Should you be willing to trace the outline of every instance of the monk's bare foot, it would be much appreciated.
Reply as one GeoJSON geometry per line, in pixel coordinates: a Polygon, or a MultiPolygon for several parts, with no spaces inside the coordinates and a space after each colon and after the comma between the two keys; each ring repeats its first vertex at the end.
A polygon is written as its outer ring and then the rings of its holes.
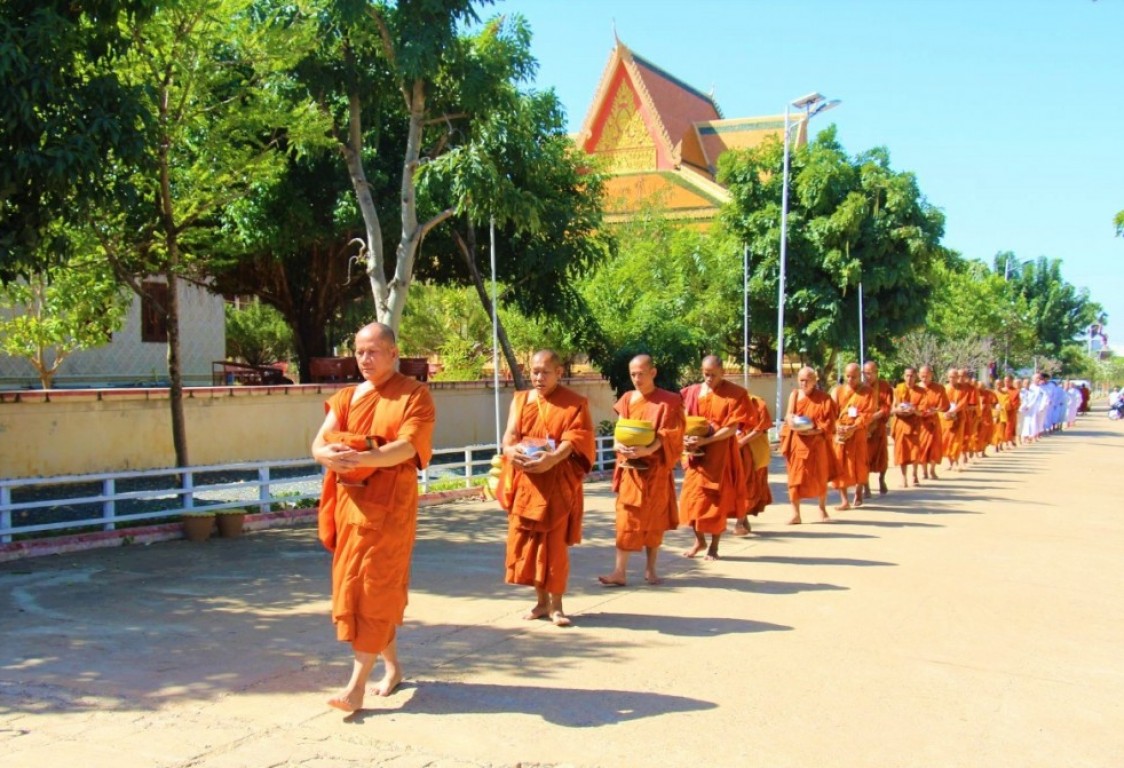
{"type": "Polygon", "coordinates": [[[871,490],[869,484],[864,484],[863,489],[863,495],[868,498],[872,495],[871,490]]]}
{"type": "Polygon", "coordinates": [[[696,543],[695,545],[688,550],[682,553],[682,556],[688,558],[693,558],[697,556],[700,551],[704,548],[703,544],[696,543]]]}
{"type": "Polygon", "coordinates": [[[553,624],[558,627],[570,627],[572,624],[571,620],[560,610],[555,610],[550,614],[550,618],[553,624]]]}
{"type": "Polygon", "coordinates": [[[663,583],[663,579],[657,576],[654,571],[651,572],[645,572],[645,580],[647,584],[655,586],[663,583]]]}
{"type": "Polygon", "coordinates": [[[819,522],[822,523],[835,523],[834,519],[830,518],[826,513],[822,513],[819,522]]]}
{"type": "Polygon", "coordinates": [[[402,681],[402,675],[400,670],[396,669],[393,672],[387,671],[384,677],[374,686],[374,690],[379,697],[389,697],[398,687],[402,681]]]}
{"type": "Polygon", "coordinates": [[[547,617],[548,615],[548,607],[545,605],[535,605],[530,611],[523,615],[523,620],[535,620],[547,617]]]}
{"type": "Polygon", "coordinates": [[[704,559],[708,561],[716,561],[721,559],[719,554],[717,550],[712,548],[713,549],[708,549],[707,553],[704,559]]]}
{"type": "Polygon", "coordinates": [[[798,515],[791,518],[787,523],[789,525],[797,525],[802,524],[802,518],[798,515]]]}
{"type": "Polygon", "coordinates": [[[833,507],[837,511],[846,511],[851,509],[851,503],[846,503],[833,507]]]}
{"type": "Polygon", "coordinates": [[[857,508],[862,507],[864,502],[864,498],[858,497],[855,501],[853,506],[857,508]]]}
{"type": "Polygon", "coordinates": [[[734,535],[742,537],[750,535],[751,529],[747,526],[745,526],[740,523],[735,525],[734,535]]]}
{"type": "Polygon", "coordinates": [[[328,700],[328,706],[350,713],[358,711],[362,708],[364,697],[363,690],[349,692],[345,690],[336,696],[328,700]]]}
{"type": "Polygon", "coordinates": [[[935,480],[939,480],[940,479],[935,470],[931,472],[931,476],[926,476],[925,480],[931,479],[935,480]]]}
{"type": "Polygon", "coordinates": [[[888,493],[888,487],[884,479],[880,478],[879,483],[879,491],[880,495],[884,495],[888,493]]]}
{"type": "Polygon", "coordinates": [[[601,585],[608,587],[624,587],[628,585],[625,579],[618,577],[614,574],[608,575],[599,575],[597,578],[601,585]]]}

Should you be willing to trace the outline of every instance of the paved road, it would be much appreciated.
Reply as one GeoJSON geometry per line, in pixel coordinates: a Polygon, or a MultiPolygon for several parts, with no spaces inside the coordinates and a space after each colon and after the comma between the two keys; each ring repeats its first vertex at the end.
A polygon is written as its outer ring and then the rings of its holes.
{"type": "MultiPolygon", "coordinates": [[[[1124,524],[1118,486],[1124,476],[1124,426],[1099,414],[1087,417],[1070,433],[980,463],[925,487],[892,493],[830,525],[785,526],[786,508],[770,507],[751,539],[723,541],[721,563],[665,557],[666,585],[605,590],[593,580],[612,560],[612,499],[605,482],[589,486],[586,542],[574,550],[570,631],[519,620],[530,591],[501,584],[504,517],[488,503],[465,503],[423,510],[407,624],[399,636],[408,684],[370,711],[346,718],[322,704],[348,673],[347,648],[335,642],[327,618],[328,560],[307,526],[194,545],[180,542],[81,553],[0,565],[0,764],[14,768],[46,765],[223,768],[238,766],[693,766],[1107,766],[1124,764],[1124,524]]],[[[689,534],[669,536],[672,553],[688,545],[689,534]]]]}

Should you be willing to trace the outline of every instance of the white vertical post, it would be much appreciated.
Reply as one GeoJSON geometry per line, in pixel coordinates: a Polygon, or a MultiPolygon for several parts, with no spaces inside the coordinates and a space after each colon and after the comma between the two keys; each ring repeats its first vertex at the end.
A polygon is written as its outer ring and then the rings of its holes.
{"type": "Polygon", "coordinates": [[[781,220],[781,236],[779,256],[777,322],[777,365],[776,399],[774,420],[779,424],[785,415],[781,408],[782,404],[784,345],[784,318],[786,259],[786,237],[790,154],[789,145],[789,134],[790,120],[789,105],[786,104],[784,120],[783,149],[782,199],[781,220]]]}
{"type": "Polygon", "coordinates": [[[864,320],[863,297],[863,285],[861,280],[858,285],[858,303],[859,313],[858,322],[859,344],[859,360],[860,368],[865,364],[864,353],[865,348],[864,341],[864,320]]]}
{"type": "Polygon", "coordinates": [[[270,471],[268,466],[263,466],[258,469],[259,490],[259,512],[263,513],[267,513],[271,511],[271,506],[270,501],[271,496],[270,483],[270,471]]]}
{"type": "MultiPolygon", "coordinates": [[[[11,492],[9,486],[0,486],[0,529],[6,530],[11,530],[12,524],[11,503],[11,492]]],[[[6,533],[0,536],[0,543],[11,543],[12,537],[10,534],[6,533]]]]}
{"type": "Polygon", "coordinates": [[[490,257],[492,288],[492,332],[493,354],[493,383],[494,397],[496,448],[498,453],[501,449],[501,423],[500,402],[498,320],[498,303],[496,267],[496,251],[494,217],[490,221],[490,257]]]}
{"type": "Polygon", "coordinates": [[[750,330],[749,315],[749,251],[747,243],[743,247],[743,387],[748,388],[748,355],[750,330]]]}
{"type": "Polygon", "coordinates": [[[107,531],[111,531],[115,529],[115,525],[114,521],[115,515],[115,479],[111,477],[103,480],[103,484],[102,495],[107,498],[103,503],[103,530],[107,531]]]}

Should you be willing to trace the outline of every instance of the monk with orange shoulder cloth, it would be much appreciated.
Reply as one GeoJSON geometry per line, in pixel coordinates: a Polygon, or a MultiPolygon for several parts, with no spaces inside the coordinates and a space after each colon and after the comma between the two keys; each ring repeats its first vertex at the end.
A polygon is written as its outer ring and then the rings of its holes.
{"type": "Polygon", "coordinates": [[[643,446],[622,445],[619,434],[614,446],[618,458],[613,475],[612,487],[616,494],[616,545],[615,568],[611,573],[597,577],[604,586],[626,586],[629,553],[645,550],[646,555],[644,578],[648,584],[658,584],[657,557],[665,532],[679,526],[674,471],[683,449],[684,412],[681,395],[656,387],[658,371],[649,355],[638,355],[629,362],[629,373],[634,389],[622,396],[613,408],[622,420],[648,422],[651,426],[651,441],[643,446]]]}
{"type": "Polygon", "coordinates": [[[681,390],[687,416],[705,420],[707,435],[691,435],[689,426],[684,441],[686,453],[684,459],[685,472],[680,497],[680,524],[692,528],[696,538],[695,545],[683,555],[692,558],[706,548],[706,560],[719,559],[719,541],[727,526],[727,518],[741,518],[745,505],[745,481],[740,452],[736,438],[737,431],[748,419],[748,397],[745,389],[725,379],[721,359],[712,355],[703,358],[701,370],[704,381],[681,390]],[[705,534],[711,535],[709,548],[706,543],[705,534]]]}
{"type": "Polygon", "coordinates": [[[375,688],[378,695],[387,697],[403,679],[395,641],[396,627],[402,624],[407,598],[410,559],[416,532],[418,494],[417,471],[425,467],[431,458],[435,408],[427,386],[397,372],[398,351],[391,327],[376,322],[363,328],[355,335],[355,354],[364,383],[337,391],[327,403],[327,414],[312,445],[312,456],[327,468],[319,510],[319,538],[332,555],[332,616],[339,640],[352,643],[354,655],[352,675],[346,687],[328,702],[330,706],[350,712],[362,709],[368,677],[381,654],[386,672],[375,688]]]}
{"type": "Polygon", "coordinates": [[[773,500],[768,481],[768,474],[771,452],[768,437],[768,431],[774,424],[764,399],[748,393],[747,413],[748,421],[742,424],[737,437],[746,483],[745,514],[736,522],[734,534],[738,536],[745,536],[751,533],[749,517],[759,515],[773,500]]]}
{"type": "Polygon", "coordinates": [[[509,519],[505,564],[506,583],[534,586],[537,601],[524,619],[547,618],[559,627],[572,624],[563,609],[562,601],[569,579],[569,546],[581,542],[584,505],[582,480],[592,467],[595,456],[595,437],[587,399],[560,383],[563,370],[560,358],[553,350],[540,350],[533,355],[530,374],[532,390],[515,393],[503,439],[503,472],[496,494],[509,519]]]}
{"type": "Polygon", "coordinates": [[[960,369],[950,368],[947,374],[947,382],[945,390],[949,404],[948,409],[941,416],[942,440],[942,455],[949,463],[949,470],[957,468],[964,453],[968,422],[971,418],[968,409],[970,400],[968,388],[962,383],[960,369]]]}
{"type": "Polygon", "coordinates": [[[833,399],[817,387],[818,376],[812,368],[806,366],[797,373],[797,389],[791,393],[782,430],[781,449],[787,464],[788,495],[793,508],[793,515],[788,524],[801,524],[800,500],[806,498],[815,498],[818,502],[821,522],[831,522],[826,510],[827,486],[836,474],[833,453],[827,442],[835,438],[837,409],[833,399]]]}
{"type": "Polygon", "coordinates": [[[982,381],[978,381],[976,385],[977,390],[978,414],[977,439],[975,446],[980,456],[987,456],[987,447],[992,444],[997,421],[995,411],[998,404],[998,398],[995,392],[982,381]]]}
{"type": "Polygon", "coordinates": [[[943,456],[942,435],[942,421],[951,408],[946,389],[934,380],[931,366],[923,365],[919,370],[920,387],[924,390],[924,396],[921,401],[919,411],[920,430],[918,440],[918,463],[922,465],[924,479],[938,479],[937,470],[943,456]]]}
{"type": "MultiPolygon", "coordinates": [[[[874,408],[867,431],[867,461],[869,473],[878,473],[879,495],[885,495],[888,491],[885,477],[889,464],[888,425],[894,401],[894,391],[889,383],[880,379],[877,361],[869,360],[863,364],[863,382],[872,389],[874,408]]],[[[871,495],[868,475],[864,480],[864,494],[868,499],[871,495]]]]}
{"type": "Polygon", "coordinates": [[[921,409],[927,391],[918,385],[916,371],[912,368],[906,368],[903,375],[903,382],[894,389],[893,423],[894,461],[901,469],[903,489],[909,487],[908,471],[911,466],[914,485],[919,485],[918,467],[920,463],[921,409]]]}
{"type": "Polygon", "coordinates": [[[1006,406],[1007,412],[1007,420],[1004,441],[1010,449],[1017,445],[1018,433],[1018,419],[1021,403],[1021,392],[1018,383],[1012,376],[1008,375],[1005,379],[1005,384],[1008,394],[1008,398],[1006,406]]]}
{"type": "Polygon", "coordinates": [[[839,511],[849,510],[852,506],[849,489],[855,487],[854,506],[861,507],[863,503],[863,487],[869,473],[867,459],[867,430],[875,406],[872,390],[862,382],[859,364],[852,362],[845,366],[843,383],[835,387],[832,393],[837,409],[836,434],[829,443],[835,456],[836,470],[834,485],[841,493],[841,504],[835,508],[839,511]]]}

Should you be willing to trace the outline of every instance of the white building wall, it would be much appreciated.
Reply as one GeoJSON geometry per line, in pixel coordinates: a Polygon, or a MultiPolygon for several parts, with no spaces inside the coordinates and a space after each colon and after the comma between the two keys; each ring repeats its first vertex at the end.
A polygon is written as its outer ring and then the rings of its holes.
{"type": "MultiPolygon", "coordinates": [[[[122,329],[114,334],[111,342],[100,347],[74,352],[64,361],[54,380],[55,388],[137,384],[147,386],[168,381],[167,344],[162,342],[141,342],[141,300],[134,298],[122,329]]],[[[212,383],[212,362],[225,359],[225,319],[223,298],[195,285],[180,281],[178,285],[180,308],[181,350],[185,386],[206,386],[212,383]]],[[[39,388],[39,380],[29,361],[0,354],[0,388],[39,388]]]]}

